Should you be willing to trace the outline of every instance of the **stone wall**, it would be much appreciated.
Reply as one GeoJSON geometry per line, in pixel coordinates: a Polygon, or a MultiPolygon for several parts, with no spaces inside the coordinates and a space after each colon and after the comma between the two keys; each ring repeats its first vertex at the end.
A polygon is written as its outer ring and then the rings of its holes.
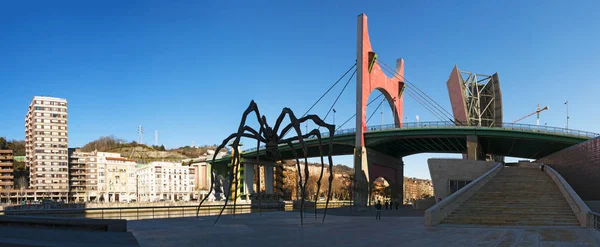
{"type": "Polygon", "coordinates": [[[479,161],[456,159],[429,159],[428,164],[434,189],[434,194],[436,202],[438,202],[442,199],[447,197],[450,192],[448,188],[449,182],[451,180],[473,181],[493,168],[497,163],[493,162],[479,161]]]}

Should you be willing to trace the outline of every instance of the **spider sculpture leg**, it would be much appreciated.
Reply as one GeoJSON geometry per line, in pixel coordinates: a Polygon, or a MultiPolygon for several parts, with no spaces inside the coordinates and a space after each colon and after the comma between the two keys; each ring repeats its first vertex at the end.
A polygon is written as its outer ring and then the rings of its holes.
{"type": "MultiPolygon", "coordinates": [[[[302,150],[305,162],[304,176],[305,176],[304,182],[301,186],[302,193],[300,210],[303,211],[306,198],[306,188],[310,174],[309,175],[308,160],[308,150],[306,146],[302,137],[302,132],[300,126],[300,121],[296,117],[292,110],[288,108],[284,108],[276,121],[273,130],[276,134],[282,122],[286,115],[288,115],[290,120],[290,124],[285,127],[279,136],[281,138],[292,128],[296,131],[297,135],[297,139],[302,150]]],[[[298,162],[298,171],[300,174],[299,164],[298,162]]],[[[278,143],[283,143],[279,139],[278,143]]]]}
{"type": "MultiPolygon", "coordinates": [[[[301,137],[306,139],[312,137],[310,136],[315,136],[318,140],[318,146],[321,159],[321,171],[319,177],[317,181],[317,192],[315,196],[315,203],[317,203],[320,192],[321,182],[321,180],[323,176],[324,164],[323,153],[321,137],[320,131],[313,129],[312,131],[307,134],[306,134],[301,137]]],[[[295,137],[284,140],[282,140],[286,142],[290,141],[294,141],[298,139],[298,137],[295,137]]],[[[315,220],[317,217],[317,208],[315,205],[315,220]]]]}
{"type": "MultiPolygon", "coordinates": [[[[237,177],[238,175],[235,168],[240,164],[241,155],[238,151],[239,143],[242,136],[243,136],[244,130],[248,130],[253,133],[257,133],[256,131],[249,127],[245,125],[246,120],[248,115],[250,115],[253,111],[256,115],[258,123],[259,122],[261,131],[266,127],[268,127],[266,121],[262,121],[266,118],[261,118],[258,107],[252,99],[249,106],[242,115],[242,119],[239,126],[237,134],[233,142],[232,147],[235,151],[235,155],[233,155],[232,159],[232,163],[230,180],[229,187],[225,202],[218,216],[213,225],[218,221],[223,212],[227,206],[229,199],[231,195],[231,188],[233,184],[234,178],[236,178],[236,186],[237,184],[237,177]]],[[[234,200],[234,210],[235,210],[237,195],[237,187],[235,193],[236,198],[234,200]]],[[[258,138],[265,139],[257,135],[253,138],[258,138]]],[[[216,156],[216,152],[214,157],[213,155],[213,161],[216,156]]]]}
{"type": "MultiPolygon", "coordinates": [[[[218,147],[217,148],[211,162],[213,165],[217,155],[220,151],[222,149],[226,146],[229,141],[237,137],[239,133],[234,133],[224,140],[222,144],[218,147]]],[[[211,194],[214,188],[214,175],[212,171],[211,173],[211,178],[209,191],[208,193],[200,202],[197,209],[197,217],[199,217],[199,213],[201,206],[211,194]]],[[[242,133],[241,136],[260,140],[265,140],[258,135],[251,135],[247,133],[242,133]]],[[[247,128],[244,129],[250,132],[255,132],[252,128],[245,129],[247,128]]]]}
{"type": "MultiPolygon", "coordinates": [[[[329,170],[330,175],[328,181],[329,181],[327,197],[322,222],[324,222],[329,203],[331,196],[331,190],[333,178],[333,161],[332,157],[333,147],[333,138],[335,130],[335,126],[326,123],[316,115],[308,115],[298,120],[299,124],[307,121],[311,120],[319,126],[326,127],[329,131],[329,140],[328,144],[329,148],[328,152],[329,170]]],[[[292,127],[286,126],[282,132],[285,133],[288,129],[292,127]]]]}
{"type": "MultiPolygon", "coordinates": [[[[227,206],[231,195],[231,190],[235,180],[234,200],[234,204],[233,213],[235,216],[235,210],[237,198],[237,191],[239,179],[238,175],[239,167],[241,159],[241,154],[238,150],[240,140],[242,136],[255,139],[261,140],[266,142],[266,140],[260,136],[256,135],[255,136],[247,135],[242,134],[237,136],[234,141],[232,145],[235,155],[232,156],[232,166],[231,166],[228,192],[226,195],[226,200],[218,216],[213,225],[217,222],[227,206]]],[[[254,133],[258,133],[248,126],[244,126],[243,130],[249,130],[254,133]]],[[[261,123],[261,129],[263,128],[263,124],[261,120],[258,121],[261,123]]],[[[215,158],[217,153],[215,153],[215,158]]]]}
{"type": "MultiPolygon", "coordinates": [[[[301,187],[302,185],[302,178],[300,170],[300,164],[299,160],[298,155],[291,141],[286,144],[291,148],[293,154],[296,161],[298,177],[298,186],[301,187]]],[[[301,203],[300,208],[301,226],[303,226],[303,206],[301,203]]],[[[301,195],[302,197],[304,196],[302,195],[301,195]]]]}
{"type": "MultiPolygon", "coordinates": [[[[266,123],[263,123],[256,103],[252,100],[250,104],[243,114],[238,130],[238,132],[231,135],[227,138],[224,141],[218,148],[215,153],[213,157],[213,164],[220,149],[224,148],[231,139],[234,139],[232,147],[235,151],[235,155],[233,155],[232,160],[232,165],[230,181],[229,186],[229,192],[230,192],[232,183],[233,183],[233,178],[237,176],[237,174],[234,174],[234,170],[235,166],[239,163],[241,157],[238,151],[239,144],[241,137],[248,137],[254,139],[260,139],[264,140],[255,130],[245,125],[246,120],[249,115],[254,112],[255,113],[260,124],[261,130],[263,129],[266,123]],[[254,135],[249,135],[244,133],[246,129],[254,135]]],[[[214,223],[215,225],[218,220],[222,214],[227,204],[231,193],[226,193],[226,199],[225,203],[218,216],[214,223]]],[[[206,198],[201,201],[198,210],[199,210],[201,205],[205,200],[206,198]]],[[[211,187],[212,189],[214,181],[211,181],[211,187]]],[[[211,175],[211,180],[214,178],[211,175]]]]}

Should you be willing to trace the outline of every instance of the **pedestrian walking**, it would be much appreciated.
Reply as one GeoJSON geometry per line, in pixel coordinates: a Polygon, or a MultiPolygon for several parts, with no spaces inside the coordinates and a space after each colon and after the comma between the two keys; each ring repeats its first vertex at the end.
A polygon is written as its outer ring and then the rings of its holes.
{"type": "Polygon", "coordinates": [[[380,200],[379,199],[376,205],[375,204],[376,214],[376,219],[381,219],[381,213],[382,205],[380,200]]]}
{"type": "Polygon", "coordinates": [[[387,202],[389,201],[385,201],[385,209],[388,210],[389,203],[387,202]]]}
{"type": "Polygon", "coordinates": [[[544,171],[545,166],[544,162],[542,162],[540,167],[542,172],[543,171],[544,171]]]}

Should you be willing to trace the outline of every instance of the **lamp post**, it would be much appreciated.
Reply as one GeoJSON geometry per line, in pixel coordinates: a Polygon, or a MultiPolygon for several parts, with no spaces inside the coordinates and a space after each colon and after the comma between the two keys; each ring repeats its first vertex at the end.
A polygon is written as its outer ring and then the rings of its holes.
{"type": "Polygon", "coordinates": [[[567,115],[566,122],[567,120],[566,125],[566,126],[567,132],[569,127],[568,126],[569,119],[568,108],[568,100],[564,103],[566,106],[566,117],[567,115]]]}
{"type": "Polygon", "coordinates": [[[337,110],[333,109],[333,125],[335,125],[335,117],[336,111],[337,110]]]}

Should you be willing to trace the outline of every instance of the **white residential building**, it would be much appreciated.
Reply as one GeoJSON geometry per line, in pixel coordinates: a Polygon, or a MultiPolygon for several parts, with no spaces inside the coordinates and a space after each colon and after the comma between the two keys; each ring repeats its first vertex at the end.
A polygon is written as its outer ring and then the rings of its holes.
{"type": "Polygon", "coordinates": [[[25,118],[26,166],[30,168],[30,188],[36,191],[39,196],[51,198],[62,198],[66,199],[69,187],[68,175],[68,127],[67,100],[59,98],[35,96],[29,106],[27,114],[25,118]]]}
{"type": "Polygon", "coordinates": [[[117,153],[96,152],[96,159],[98,174],[98,191],[100,196],[99,200],[107,202],[128,202],[132,200],[137,200],[136,189],[136,162],[122,157],[117,153]]]}
{"type": "Polygon", "coordinates": [[[192,190],[192,186],[190,182],[190,174],[189,176],[190,167],[181,165],[181,163],[165,162],[152,162],[149,164],[139,166],[136,172],[139,200],[139,201],[150,202],[163,200],[174,201],[189,201],[192,190]]]}

